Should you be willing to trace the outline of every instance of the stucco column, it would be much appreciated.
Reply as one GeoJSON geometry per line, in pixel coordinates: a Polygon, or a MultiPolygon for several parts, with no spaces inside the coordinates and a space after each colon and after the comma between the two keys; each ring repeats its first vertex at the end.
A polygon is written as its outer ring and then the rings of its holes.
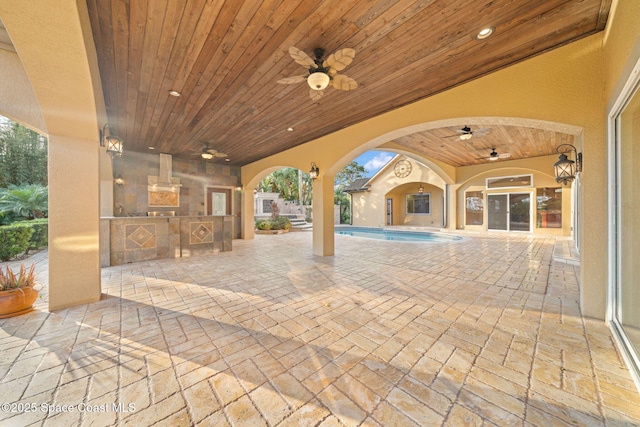
{"type": "Polygon", "coordinates": [[[313,210],[312,214],[313,220],[313,254],[320,256],[334,256],[334,176],[322,175],[313,181],[313,210]]]}
{"type": "Polygon", "coordinates": [[[49,134],[48,159],[49,187],[49,309],[54,310],[99,300],[101,291],[100,276],[99,233],[99,210],[100,206],[99,187],[99,146],[96,129],[96,141],[49,134]]]}
{"type": "Polygon", "coordinates": [[[103,217],[114,216],[114,208],[113,189],[114,183],[113,164],[113,160],[106,152],[106,150],[100,150],[99,164],[100,166],[100,216],[103,217]]]}
{"type": "MultiPolygon", "coordinates": [[[[446,223],[447,221],[446,230],[456,230],[458,225],[458,191],[461,185],[457,184],[449,184],[448,187],[448,200],[444,201],[447,203],[447,216],[446,223]]],[[[459,208],[464,210],[464,204],[459,208]]]]}
{"type": "Polygon", "coordinates": [[[254,239],[254,221],[255,211],[254,200],[255,196],[253,191],[245,190],[242,194],[242,205],[241,209],[242,213],[242,216],[241,220],[242,224],[241,239],[254,239]]]}

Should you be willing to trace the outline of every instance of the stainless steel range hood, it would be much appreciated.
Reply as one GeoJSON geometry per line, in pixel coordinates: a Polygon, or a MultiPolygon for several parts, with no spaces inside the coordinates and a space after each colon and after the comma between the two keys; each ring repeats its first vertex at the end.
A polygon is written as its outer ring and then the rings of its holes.
{"type": "Polygon", "coordinates": [[[172,177],[172,156],[168,154],[161,154],[159,156],[159,172],[158,176],[148,176],[148,181],[149,191],[154,191],[175,192],[179,191],[179,187],[181,186],[179,178],[172,177]]]}

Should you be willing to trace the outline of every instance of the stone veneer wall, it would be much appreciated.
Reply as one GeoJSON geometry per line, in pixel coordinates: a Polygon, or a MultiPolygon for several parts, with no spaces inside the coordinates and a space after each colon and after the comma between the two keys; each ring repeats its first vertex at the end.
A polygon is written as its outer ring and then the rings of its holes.
{"type": "MultiPolygon", "coordinates": [[[[205,195],[206,187],[239,187],[241,183],[241,172],[239,167],[216,163],[198,158],[188,159],[173,157],[172,161],[173,177],[178,177],[182,186],[180,190],[180,207],[158,207],[148,208],[148,176],[158,176],[159,170],[159,154],[153,153],[125,152],[122,157],[113,159],[114,176],[121,176],[126,183],[122,186],[114,184],[114,216],[146,216],[147,211],[176,211],[176,215],[185,216],[205,215],[205,195]]],[[[232,214],[235,215],[233,229],[233,238],[241,238],[241,195],[232,189],[232,214]]]]}
{"type": "Polygon", "coordinates": [[[101,235],[101,267],[120,265],[133,262],[170,258],[186,257],[203,254],[224,252],[232,250],[232,216],[183,216],[179,217],[139,217],[105,218],[100,219],[101,235]]]}

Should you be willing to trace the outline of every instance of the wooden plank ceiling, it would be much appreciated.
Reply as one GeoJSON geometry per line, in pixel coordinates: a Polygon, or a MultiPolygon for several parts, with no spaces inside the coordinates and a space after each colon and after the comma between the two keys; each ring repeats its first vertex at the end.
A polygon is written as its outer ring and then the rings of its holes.
{"type": "MultiPolygon", "coordinates": [[[[242,166],[479,77],[522,60],[603,30],[612,0],[472,0],[423,1],[308,0],[87,0],[111,131],[124,139],[126,151],[161,152],[196,158],[204,144],[228,155],[227,159],[215,157],[211,161],[242,166]],[[342,48],[354,48],[357,56],[342,73],[356,80],[360,87],[350,92],[328,87],[320,101],[311,101],[306,83],[286,85],[275,83],[281,78],[304,74],[306,70],[291,59],[287,50],[293,45],[312,56],[313,48],[322,47],[329,54],[342,48]],[[475,40],[476,32],[488,25],[496,27],[495,34],[484,40],[475,40]],[[171,90],[181,93],[178,98],[169,94],[171,90]]],[[[570,135],[501,126],[492,127],[483,138],[473,138],[452,149],[456,130],[471,123],[460,123],[459,127],[436,129],[398,139],[397,143],[423,151],[426,155],[456,166],[485,162],[491,148],[511,154],[511,159],[552,154],[559,142],[572,141],[570,135]]]]}

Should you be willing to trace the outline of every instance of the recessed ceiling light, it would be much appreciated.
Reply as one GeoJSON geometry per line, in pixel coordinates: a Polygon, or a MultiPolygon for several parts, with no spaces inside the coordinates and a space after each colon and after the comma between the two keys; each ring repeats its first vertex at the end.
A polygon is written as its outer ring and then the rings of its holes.
{"type": "Polygon", "coordinates": [[[155,147],[153,146],[148,146],[148,149],[151,150],[155,150],[155,147]]]}
{"type": "Polygon", "coordinates": [[[181,95],[181,93],[177,91],[173,90],[170,90],[169,93],[171,96],[180,97],[181,95]]]}
{"type": "Polygon", "coordinates": [[[287,129],[288,132],[292,132],[294,129],[295,128],[289,127],[287,129]]]}
{"type": "Polygon", "coordinates": [[[487,38],[491,36],[495,31],[495,27],[492,26],[481,29],[476,35],[475,38],[477,40],[482,40],[487,38]]]}
{"type": "Polygon", "coordinates": [[[231,160],[229,158],[225,158],[225,161],[228,162],[231,160]]]}

